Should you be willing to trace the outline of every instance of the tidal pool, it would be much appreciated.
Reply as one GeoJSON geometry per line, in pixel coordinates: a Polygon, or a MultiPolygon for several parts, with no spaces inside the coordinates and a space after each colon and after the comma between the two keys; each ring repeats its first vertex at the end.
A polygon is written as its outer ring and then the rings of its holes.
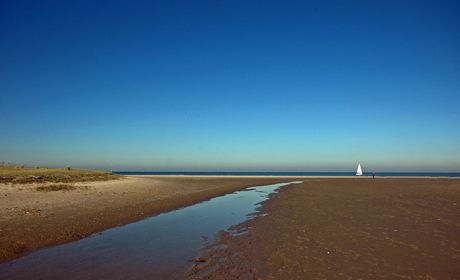
{"type": "Polygon", "coordinates": [[[100,235],[94,235],[88,238],[69,244],[53,247],[35,252],[8,263],[0,265],[0,279],[177,279],[183,276],[194,264],[189,260],[198,257],[200,248],[207,243],[212,243],[215,234],[243,222],[249,218],[254,216],[259,203],[268,199],[269,195],[279,187],[298,182],[290,182],[250,188],[174,211],[158,215],[141,221],[105,231],[100,235]]]}

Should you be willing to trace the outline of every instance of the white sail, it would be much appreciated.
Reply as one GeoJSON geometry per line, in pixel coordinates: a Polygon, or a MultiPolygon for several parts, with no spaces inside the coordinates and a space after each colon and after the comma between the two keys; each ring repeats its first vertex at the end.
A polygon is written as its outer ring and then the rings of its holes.
{"type": "Polygon", "coordinates": [[[356,175],[359,175],[357,176],[363,175],[362,169],[360,164],[359,163],[356,175]]]}

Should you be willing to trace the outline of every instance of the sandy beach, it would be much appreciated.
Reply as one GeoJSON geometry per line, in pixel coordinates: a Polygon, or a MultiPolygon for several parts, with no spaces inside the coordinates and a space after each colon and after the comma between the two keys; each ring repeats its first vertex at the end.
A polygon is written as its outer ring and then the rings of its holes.
{"type": "Polygon", "coordinates": [[[194,176],[127,176],[121,180],[73,184],[79,187],[74,191],[36,192],[34,184],[0,184],[0,263],[4,263],[33,251],[48,247],[71,242],[111,228],[134,222],[164,212],[170,211],[249,187],[289,181],[293,178],[260,177],[194,176]]]}
{"type": "Polygon", "coordinates": [[[237,231],[246,232],[241,235],[231,236],[225,231],[220,232],[214,243],[203,249],[196,266],[185,275],[185,279],[428,279],[460,279],[460,180],[456,178],[387,178],[349,177],[345,178],[305,177],[163,176],[128,176],[122,180],[87,183],[72,191],[36,192],[33,185],[12,185],[4,184],[0,186],[0,258],[3,263],[36,250],[81,239],[110,228],[123,225],[248,187],[301,180],[306,182],[284,186],[260,207],[263,214],[236,226],[237,231]]]}

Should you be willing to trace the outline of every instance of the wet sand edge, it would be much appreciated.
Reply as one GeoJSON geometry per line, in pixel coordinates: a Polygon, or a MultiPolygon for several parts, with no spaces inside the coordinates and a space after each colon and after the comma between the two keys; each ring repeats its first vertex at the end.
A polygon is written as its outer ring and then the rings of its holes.
{"type": "Polygon", "coordinates": [[[460,218],[458,214],[460,203],[460,180],[456,178],[406,178],[352,179],[325,179],[284,186],[260,207],[262,214],[231,229],[246,233],[234,236],[222,231],[215,243],[203,248],[200,258],[203,262],[197,264],[183,278],[188,279],[360,279],[392,278],[455,279],[460,278],[460,218]]]}

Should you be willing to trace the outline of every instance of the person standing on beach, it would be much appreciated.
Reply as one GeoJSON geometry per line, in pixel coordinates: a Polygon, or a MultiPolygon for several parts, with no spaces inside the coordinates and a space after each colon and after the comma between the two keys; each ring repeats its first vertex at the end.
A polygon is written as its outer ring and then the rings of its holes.
{"type": "Polygon", "coordinates": [[[373,172],[373,180],[375,176],[375,172],[373,172]]]}

